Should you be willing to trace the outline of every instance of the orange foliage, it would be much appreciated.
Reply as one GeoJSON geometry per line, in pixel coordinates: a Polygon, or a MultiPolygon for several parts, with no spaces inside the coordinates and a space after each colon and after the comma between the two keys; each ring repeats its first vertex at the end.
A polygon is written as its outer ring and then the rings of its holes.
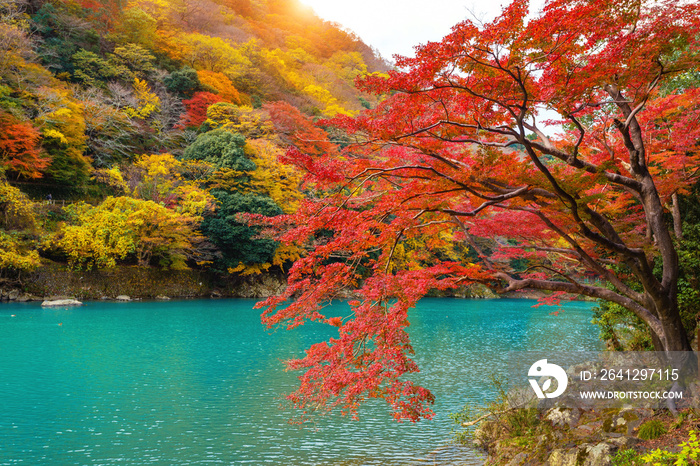
{"type": "Polygon", "coordinates": [[[21,122],[8,113],[0,112],[0,165],[9,171],[26,178],[40,178],[42,175],[41,171],[49,165],[50,159],[42,156],[39,143],[41,136],[37,129],[28,122],[21,122]]]}
{"type": "Polygon", "coordinates": [[[212,88],[217,91],[217,94],[225,101],[233,103],[240,104],[240,97],[239,93],[234,86],[231,80],[227,76],[222,73],[205,70],[201,70],[196,72],[201,83],[212,88]]]}

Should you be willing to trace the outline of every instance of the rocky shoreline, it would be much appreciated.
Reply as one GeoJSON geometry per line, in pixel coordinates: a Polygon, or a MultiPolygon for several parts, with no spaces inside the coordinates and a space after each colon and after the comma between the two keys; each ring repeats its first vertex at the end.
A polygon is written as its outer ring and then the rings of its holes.
{"type": "MultiPolygon", "coordinates": [[[[471,434],[472,444],[487,456],[486,465],[525,466],[599,466],[649,464],[645,462],[613,462],[617,454],[628,454],[637,458],[653,449],[660,447],[669,452],[678,452],[680,443],[688,439],[689,431],[700,427],[700,382],[694,381],[683,390],[684,398],[674,406],[678,411],[674,414],[664,402],[626,404],[622,402],[595,406],[573,406],[570,400],[537,399],[529,387],[511,391],[506,399],[499,405],[490,407],[490,413],[482,417],[481,422],[467,422],[463,426],[479,425],[471,434]],[[649,426],[655,426],[657,433],[652,437],[647,436],[649,426]]],[[[574,378],[574,393],[579,389],[574,378]]]]}

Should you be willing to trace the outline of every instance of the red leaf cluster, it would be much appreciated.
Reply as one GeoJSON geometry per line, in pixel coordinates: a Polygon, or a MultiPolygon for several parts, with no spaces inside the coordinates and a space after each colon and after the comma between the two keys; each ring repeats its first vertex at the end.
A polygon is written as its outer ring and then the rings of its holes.
{"type": "Polygon", "coordinates": [[[215,103],[223,101],[222,98],[215,94],[207,92],[196,92],[191,99],[183,100],[183,104],[185,105],[187,111],[181,118],[179,125],[182,127],[199,127],[207,118],[207,110],[209,106],[215,103]]]}
{"type": "Polygon", "coordinates": [[[0,164],[10,172],[24,178],[40,178],[44,169],[49,165],[50,159],[42,155],[40,144],[41,137],[39,131],[28,122],[21,122],[8,113],[0,112],[0,164]]]}

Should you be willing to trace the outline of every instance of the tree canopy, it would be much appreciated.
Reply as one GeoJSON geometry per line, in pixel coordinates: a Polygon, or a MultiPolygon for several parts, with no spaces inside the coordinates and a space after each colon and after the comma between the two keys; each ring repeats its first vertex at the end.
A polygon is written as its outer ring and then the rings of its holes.
{"type": "MultiPolygon", "coordinates": [[[[289,362],[290,368],[303,370],[300,387],[289,399],[305,410],[339,408],[353,413],[366,398],[383,398],[393,407],[396,417],[414,420],[431,415],[432,394],[406,377],[417,370],[407,332],[409,309],[430,290],[452,288],[465,283],[482,282],[502,291],[533,289],[551,292],[547,302],[553,303],[566,294],[606,299],[631,311],[650,328],[656,348],[665,352],[691,349],[678,312],[678,256],[669,224],[673,193],[684,192],[696,178],[699,104],[697,86],[672,86],[673,81],[698,67],[700,60],[700,4],[680,1],[548,1],[540,15],[528,20],[528,1],[515,0],[491,23],[460,22],[442,41],[418,46],[415,58],[397,58],[398,69],[387,76],[371,75],[359,80],[361,90],[391,96],[356,117],[340,116],[320,124],[346,134],[343,141],[321,140],[308,123],[289,133],[288,160],[307,170],[306,180],[316,191],[294,214],[274,220],[281,241],[307,248],[307,254],[293,265],[285,294],[265,301],[264,323],[294,327],[310,319],[338,326],[338,337],[309,347],[304,357],[289,362]],[[348,318],[327,318],[322,311],[327,302],[349,290],[357,291],[348,318]],[[442,255],[445,238],[468,245],[474,253],[471,261],[442,255]],[[403,253],[414,238],[434,238],[409,255],[403,253]],[[556,111],[558,121],[543,121],[544,110],[556,111]]],[[[293,121],[288,111],[278,121],[293,121]]]]}

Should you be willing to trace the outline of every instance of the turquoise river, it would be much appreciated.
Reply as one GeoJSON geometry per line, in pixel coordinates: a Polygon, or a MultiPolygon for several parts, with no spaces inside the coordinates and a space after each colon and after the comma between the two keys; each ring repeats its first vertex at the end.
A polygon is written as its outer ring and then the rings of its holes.
{"type": "MultiPolygon", "coordinates": [[[[495,396],[488,375],[499,371],[509,351],[577,351],[600,349],[596,327],[591,324],[592,303],[568,302],[556,317],[551,307],[532,308],[534,301],[509,299],[495,300],[424,299],[409,315],[415,358],[422,370],[417,379],[437,396],[434,421],[395,423],[382,401],[362,407],[359,422],[337,415],[325,416],[302,428],[287,422],[296,414],[283,405],[281,395],[295,388],[296,374],[284,371],[283,360],[300,355],[313,342],[334,336],[335,328],[311,323],[292,331],[263,329],[253,300],[204,300],[124,303],[92,302],[77,308],[42,309],[38,304],[0,304],[0,465],[145,465],[233,464],[312,465],[476,465],[484,462],[475,450],[450,444],[452,422],[448,416],[468,402],[484,402],[495,396]]],[[[348,310],[343,303],[331,309],[339,316],[348,310]]]]}

